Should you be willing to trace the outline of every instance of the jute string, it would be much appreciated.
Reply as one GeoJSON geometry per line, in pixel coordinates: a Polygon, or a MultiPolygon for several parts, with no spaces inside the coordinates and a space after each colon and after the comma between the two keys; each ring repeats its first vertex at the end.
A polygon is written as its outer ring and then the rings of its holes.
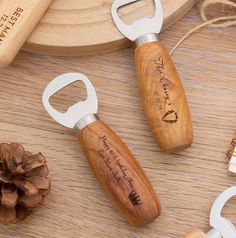
{"type": "Polygon", "coordinates": [[[210,20],[208,20],[207,15],[207,11],[209,7],[216,4],[220,4],[223,6],[227,6],[235,9],[236,11],[236,3],[231,0],[205,0],[202,4],[200,10],[201,16],[204,22],[198,25],[185,34],[173,48],[170,52],[170,55],[172,55],[176,50],[189,36],[198,31],[204,27],[208,26],[218,28],[223,28],[231,26],[236,25],[236,15],[218,17],[210,20]]]}

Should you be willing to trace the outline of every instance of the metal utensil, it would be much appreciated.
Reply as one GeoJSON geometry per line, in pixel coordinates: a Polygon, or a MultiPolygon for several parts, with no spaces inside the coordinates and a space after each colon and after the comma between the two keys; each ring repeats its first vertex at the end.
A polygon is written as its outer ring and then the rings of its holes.
{"type": "Polygon", "coordinates": [[[147,177],[132,153],[116,134],[98,118],[97,114],[98,104],[96,93],[93,86],[86,76],[79,73],[69,73],[58,77],[49,83],[43,94],[43,105],[52,118],[64,126],[70,128],[74,128],[79,131],[79,136],[81,144],[86,155],[91,168],[102,187],[115,206],[128,221],[136,226],[142,226],[152,221],[160,215],[160,204],[155,192],[152,187],[147,177]],[[64,113],[59,112],[53,108],[49,101],[50,98],[60,90],[76,81],[80,81],[84,83],[87,91],[87,98],[84,102],[79,102],[73,105],[64,113]]]}
{"type": "Polygon", "coordinates": [[[137,76],[139,83],[140,92],[144,106],[145,112],[154,136],[161,149],[166,152],[175,152],[189,147],[192,143],[193,137],[193,133],[191,117],[185,93],[174,64],[168,52],[162,43],[159,42],[156,34],[160,33],[163,23],[163,8],[160,0],[154,0],[155,6],[155,15],[151,18],[145,18],[134,21],[132,24],[128,25],[121,20],[118,14],[119,8],[131,3],[138,2],[138,0],[114,0],[111,9],[113,19],[115,24],[122,34],[132,41],[136,42],[137,47],[135,51],[135,56],[137,76]]]}
{"type": "Polygon", "coordinates": [[[222,193],[215,201],[211,210],[210,217],[210,224],[212,228],[207,234],[204,233],[198,230],[193,231],[193,232],[186,236],[186,238],[236,238],[236,230],[233,224],[228,220],[224,218],[221,214],[223,209],[225,205],[232,197],[236,196],[236,187],[231,187],[222,193]]]}

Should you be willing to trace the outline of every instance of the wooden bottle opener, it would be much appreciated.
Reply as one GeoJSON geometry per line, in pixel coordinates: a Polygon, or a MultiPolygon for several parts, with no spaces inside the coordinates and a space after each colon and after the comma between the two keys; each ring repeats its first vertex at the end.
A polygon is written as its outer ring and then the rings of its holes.
{"type": "Polygon", "coordinates": [[[58,122],[65,127],[79,129],[79,134],[78,136],[91,168],[102,187],[115,206],[128,221],[136,226],[142,226],[152,221],[160,215],[160,204],[155,192],[147,177],[132,153],[116,134],[96,116],[98,107],[98,103],[95,90],[87,77],[78,73],[69,73],[58,77],[48,85],[43,94],[43,104],[48,113],[58,122]],[[87,91],[87,99],[83,102],[79,102],[70,107],[66,113],[61,113],[57,111],[50,105],[49,98],[60,90],[76,81],[82,81],[86,87],[87,91]]]}
{"type": "Polygon", "coordinates": [[[118,14],[118,10],[119,8],[139,0],[114,0],[111,10],[114,22],[122,34],[132,41],[135,41],[137,45],[135,52],[135,57],[137,76],[139,83],[140,92],[144,106],[145,113],[150,124],[152,131],[157,143],[164,152],[175,152],[189,147],[192,143],[193,137],[193,133],[191,117],[184,90],[176,69],[172,60],[163,44],[158,41],[156,34],[160,33],[163,23],[163,9],[160,0],[154,0],[155,4],[155,14],[153,18],[146,18],[138,20],[129,25],[125,24],[120,18],[118,14]]]}
{"type": "Polygon", "coordinates": [[[198,230],[196,230],[186,236],[185,238],[236,238],[236,230],[234,226],[231,222],[226,219],[222,217],[221,213],[225,205],[232,197],[236,196],[236,187],[231,187],[222,193],[217,199],[213,205],[210,216],[210,224],[212,228],[207,234],[204,233],[198,230]]]}
{"type": "Polygon", "coordinates": [[[0,4],[0,67],[5,67],[9,65],[13,60],[18,52],[21,48],[41,18],[52,1],[53,0],[2,0],[0,4]]]}

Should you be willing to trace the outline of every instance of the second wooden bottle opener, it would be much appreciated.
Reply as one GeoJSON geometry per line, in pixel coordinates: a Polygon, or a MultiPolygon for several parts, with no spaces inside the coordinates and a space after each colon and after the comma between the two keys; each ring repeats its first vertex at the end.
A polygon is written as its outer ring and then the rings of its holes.
{"type": "Polygon", "coordinates": [[[69,73],[58,77],[48,85],[43,94],[43,104],[48,113],[58,122],[64,126],[70,128],[74,128],[79,130],[78,136],[91,168],[102,187],[115,206],[128,221],[136,226],[142,226],[152,221],[160,215],[160,203],[153,188],[140,165],[131,152],[116,134],[96,116],[98,107],[98,103],[96,93],[88,78],[81,74],[77,73],[69,73]],[[70,107],[66,113],[60,113],[53,108],[49,102],[49,99],[60,90],[77,81],[82,81],[86,87],[87,91],[87,99],[83,102],[79,102],[70,107]]]}
{"type": "Polygon", "coordinates": [[[155,6],[155,14],[153,18],[146,18],[138,20],[129,25],[125,24],[120,18],[118,14],[118,9],[133,2],[137,2],[139,0],[114,0],[112,7],[112,14],[114,22],[122,34],[132,41],[136,42],[137,47],[135,51],[136,70],[139,83],[139,86],[145,112],[154,136],[162,151],[167,152],[175,152],[189,147],[192,143],[193,137],[193,133],[191,117],[187,101],[183,87],[174,64],[168,52],[162,43],[159,42],[156,34],[160,33],[163,23],[163,9],[160,0],[154,0],[155,6]]]}
{"type": "Polygon", "coordinates": [[[229,200],[235,196],[236,196],[236,187],[231,187],[223,192],[216,200],[213,205],[211,210],[210,219],[210,224],[212,228],[207,234],[199,230],[196,230],[186,236],[185,238],[236,238],[236,229],[232,223],[228,220],[222,217],[222,211],[225,205],[229,200]]]}

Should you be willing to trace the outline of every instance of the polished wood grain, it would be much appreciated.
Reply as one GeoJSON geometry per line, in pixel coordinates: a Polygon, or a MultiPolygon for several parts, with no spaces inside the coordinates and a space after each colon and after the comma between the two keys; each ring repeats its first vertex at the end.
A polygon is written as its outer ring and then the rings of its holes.
{"type": "Polygon", "coordinates": [[[137,76],[139,83],[139,89],[142,100],[144,106],[144,110],[157,143],[164,152],[175,152],[183,150],[187,148],[192,144],[193,136],[192,121],[187,101],[183,87],[178,75],[176,68],[168,52],[163,44],[159,42],[153,42],[149,43],[146,43],[136,48],[135,53],[135,60],[137,76]]]}
{"type": "MultiPolygon", "coordinates": [[[[92,55],[100,53],[109,52],[127,47],[131,44],[116,28],[111,17],[111,5],[114,0],[54,0],[52,4],[40,23],[31,36],[24,48],[27,51],[56,55],[92,55]]],[[[164,8],[165,22],[165,28],[175,22],[185,14],[192,7],[196,0],[161,0],[164,8]]],[[[149,17],[153,15],[153,0],[140,0],[120,10],[120,13],[123,20],[128,23],[145,16],[149,17]]]]}
{"type": "Polygon", "coordinates": [[[107,126],[102,121],[98,120],[95,122],[90,124],[81,131],[79,135],[82,146],[93,172],[104,190],[115,206],[126,219],[130,223],[139,227],[143,226],[153,221],[159,216],[161,211],[159,199],[158,198],[143,170],[132,153],[116,134],[107,126]]]}
{"type": "Polygon", "coordinates": [[[207,238],[207,235],[206,234],[199,230],[194,230],[194,231],[188,234],[185,238],[207,238]]]}
{"type": "MultiPolygon", "coordinates": [[[[192,116],[195,135],[193,145],[184,151],[172,154],[166,154],[161,152],[154,139],[144,114],[137,83],[134,62],[134,48],[101,55],[81,57],[52,57],[20,52],[10,67],[0,71],[0,137],[2,142],[16,141],[24,144],[25,149],[35,153],[40,151],[46,156],[52,188],[42,207],[22,224],[10,226],[1,226],[1,238],[15,237],[20,238],[117,238],[182,238],[196,227],[205,233],[210,229],[209,218],[212,205],[216,198],[229,186],[235,186],[236,176],[227,172],[228,160],[225,154],[230,147],[231,139],[235,136],[236,122],[236,40],[236,27],[224,29],[207,28],[191,36],[176,52],[173,57],[187,96],[192,116]],[[78,71],[87,75],[96,89],[99,101],[99,115],[126,144],[130,149],[143,168],[159,197],[162,205],[162,214],[158,219],[142,228],[132,226],[117,212],[93,175],[77,139],[72,131],[63,127],[51,119],[41,103],[43,91],[50,81],[60,74],[78,71]]],[[[172,27],[161,33],[160,38],[169,50],[189,29],[201,22],[197,6],[172,27]]],[[[78,88],[71,87],[54,103],[59,107],[70,105],[78,99],[78,88]]],[[[224,210],[224,216],[235,224],[236,220],[236,203],[233,199],[224,210]]]]}
{"type": "Polygon", "coordinates": [[[0,67],[5,67],[9,65],[15,57],[18,52],[21,48],[32,32],[50,4],[51,4],[52,0],[2,0],[0,3],[0,67]]]}

